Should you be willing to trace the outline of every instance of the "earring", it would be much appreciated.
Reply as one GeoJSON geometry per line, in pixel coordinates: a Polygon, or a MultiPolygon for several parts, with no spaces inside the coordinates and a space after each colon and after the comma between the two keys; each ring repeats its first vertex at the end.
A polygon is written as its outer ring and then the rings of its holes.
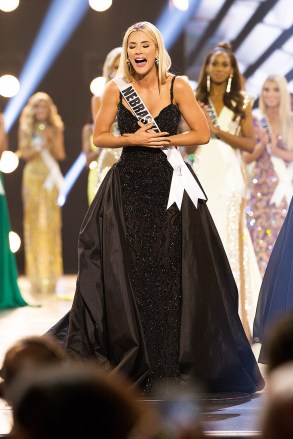
{"type": "Polygon", "coordinates": [[[126,62],[127,62],[128,69],[131,74],[132,67],[131,62],[129,60],[128,58],[126,62]]]}
{"type": "Polygon", "coordinates": [[[207,92],[210,93],[210,75],[209,74],[207,75],[206,84],[207,88],[207,92]]]}
{"type": "Polygon", "coordinates": [[[233,78],[233,74],[231,73],[228,79],[226,88],[226,92],[229,93],[230,93],[231,89],[232,80],[233,78]]]}
{"type": "Polygon", "coordinates": [[[159,59],[157,56],[155,59],[155,64],[157,68],[159,65],[159,59]]]}

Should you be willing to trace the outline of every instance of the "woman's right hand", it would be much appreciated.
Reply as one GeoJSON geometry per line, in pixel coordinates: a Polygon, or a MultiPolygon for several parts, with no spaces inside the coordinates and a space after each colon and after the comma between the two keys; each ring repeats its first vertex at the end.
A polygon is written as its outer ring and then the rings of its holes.
{"type": "Polygon", "coordinates": [[[140,121],[137,122],[140,127],[135,133],[126,133],[122,135],[128,138],[129,145],[133,146],[137,145],[138,146],[142,146],[156,148],[161,148],[168,145],[171,141],[168,137],[169,133],[167,132],[162,132],[156,133],[152,128],[154,124],[153,122],[145,125],[140,121]]]}

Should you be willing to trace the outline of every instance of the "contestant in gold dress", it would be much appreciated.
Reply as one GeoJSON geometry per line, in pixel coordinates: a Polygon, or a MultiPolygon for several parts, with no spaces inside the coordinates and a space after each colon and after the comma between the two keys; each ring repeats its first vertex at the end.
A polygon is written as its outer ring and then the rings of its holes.
{"type": "Polygon", "coordinates": [[[22,189],[24,213],[25,268],[25,272],[31,284],[31,292],[38,294],[54,293],[58,279],[61,275],[63,270],[62,263],[61,218],[61,212],[57,202],[59,191],[63,183],[63,178],[59,168],[58,161],[63,160],[65,156],[63,140],[63,123],[55,105],[50,97],[46,93],[38,92],[30,98],[20,117],[19,138],[19,148],[21,156],[26,162],[24,169],[22,189]]]}

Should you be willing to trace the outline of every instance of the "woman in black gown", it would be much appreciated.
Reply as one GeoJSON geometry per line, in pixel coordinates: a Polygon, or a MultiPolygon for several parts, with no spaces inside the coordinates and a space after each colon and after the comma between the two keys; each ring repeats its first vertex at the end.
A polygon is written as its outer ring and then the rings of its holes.
{"type": "MultiPolygon", "coordinates": [[[[141,22],[129,28],[124,37],[122,54],[117,76],[121,76],[133,86],[152,115],[161,132],[153,131],[154,124],[139,123],[113,80],[107,85],[96,121],[93,140],[97,146],[111,148],[124,147],[120,160],[111,168],[99,190],[82,224],[79,240],[79,269],[76,292],[71,312],[51,330],[58,338],[65,338],[66,349],[76,356],[94,357],[127,375],[146,392],[151,392],[155,382],[169,379],[183,384],[192,379],[200,379],[211,392],[255,392],[263,387],[263,381],[238,315],[238,293],[228,261],[218,234],[204,200],[199,198],[197,208],[185,191],[180,209],[174,203],[167,209],[173,170],[162,147],[208,143],[209,137],[207,122],[188,83],[182,78],[171,75],[168,70],[171,64],[160,33],[151,23],[141,22]],[[177,135],[181,114],[191,129],[185,133],[177,135]],[[112,135],[110,128],[117,114],[121,136],[112,135]]],[[[194,175],[191,184],[199,187],[194,175]]]]}

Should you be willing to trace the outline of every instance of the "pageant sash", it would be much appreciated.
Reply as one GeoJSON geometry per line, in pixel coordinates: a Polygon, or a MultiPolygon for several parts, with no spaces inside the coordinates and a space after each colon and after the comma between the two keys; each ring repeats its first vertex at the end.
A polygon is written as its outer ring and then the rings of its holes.
{"type": "MultiPolygon", "coordinates": [[[[197,209],[198,199],[206,200],[205,195],[187,166],[177,148],[173,146],[170,147],[161,148],[165,154],[169,163],[173,167],[173,172],[168,201],[167,209],[175,202],[179,210],[181,209],[182,201],[185,190],[197,209]]],[[[132,85],[119,76],[113,79],[137,119],[146,124],[153,122],[153,126],[152,129],[157,133],[161,131],[158,126],[155,120],[149,112],[147,108],[132,85]]]]}
{"type": "Polygon", "coordinates": [[[275,204],[278,208],[284,197],[286,200],[289,206],[293,193],[293,170],[292,163],[287,165],[285,161],[279,157],[273,156],[271,152],[272,139],[271,134],[271,128],[269,122],[267,118],[263,117],[260,121],[261,127],[266,131],[268,138],[268,143],[266,146],[267,150],[270,155],[271,161],[273,165],[275,171],[279,180],[274,192],[270,200],[270,204],[275,204]]]}
{"type": "Polygon", "coordinates": [[[48,190],[52,190],[54,184],[58,189],[60,193],[64,185],[64,178],[60,170],[58,163],[47,149],[41,150],[42,137],[38,136],[34,136],[33,140],[33,144],[36,150],[40,154],[42,159],[46,165],[49,171],[49,173],[43,185],[44,188],[48,190]]]}

